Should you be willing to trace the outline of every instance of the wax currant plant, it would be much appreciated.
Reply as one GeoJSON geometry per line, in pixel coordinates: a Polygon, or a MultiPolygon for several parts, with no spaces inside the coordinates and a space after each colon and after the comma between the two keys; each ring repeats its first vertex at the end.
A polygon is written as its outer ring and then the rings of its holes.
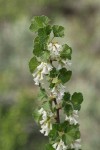
{"type": "Polygon", "coordinates": [[[49,18],[45,16],[37,16],[33,18],[33,19],[30,26],[30,30],[36,34],[34,41],[33,56],[29,63],[30,72],[32,73],[34,82],[35,82],[35,85],[38,85],[40,90],[38,98],[37,97],[38,104],[34,110],[33,114],[34,118],[36,121],[40,126],[40,132],[45,135],[43,136],[48,136],[49,138],[49,144],[46,145],[46,150],[80,150],[81,146],[80,141],[81,141],[79,128],[78,117],[78,112],[80,111],[82,100],[83,102],[83,97],[81,93],[76,92],[71,95],[67,90],[66,92],[66,88],[65,84],[70,80],[72,73],[72,71],[70,70],[72,50],[71,47],[66,44],[61,45],[57,41],[58,38],[64,37],[64,27],[57,25],[53,25],[52,27],[49,23],[49,18]]]}

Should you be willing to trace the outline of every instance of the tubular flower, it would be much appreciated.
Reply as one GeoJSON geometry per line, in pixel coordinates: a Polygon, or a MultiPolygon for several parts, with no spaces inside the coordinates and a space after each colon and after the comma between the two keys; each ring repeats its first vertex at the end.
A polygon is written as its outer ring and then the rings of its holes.
{"type": "Polygon", "coordinates": [[[52,69],[52,66],[51,65],[44,62],[42,62],[37,68],[36,72],[33,74],[34,80],[36,85],[39,85],[39,83],[42,79],[43,81],[44,75],[49,74],[49,73],[52,69]]]}
{"type": "Polygon", "coordinates": [[[72,63],[68,60],[63,60],[63,58],[60,62],[59,60],[58,67],[57,69],[59,70],[64,67],[70,67],[72,63]]]}
{"type": "Polygon", "coordinates": [[[60,56],[60,51],[62,51],[62,46],[57,43],[51,43],[48,45],[48,49],[51,53],[51,55],[55,57],[56,56],[60,56]]]}
{"type": "Polygon", "coordinates": [[[76,125],[78,123],[77,119],[78,121],[78,111],[76,110],[74,110],[71,116],[67,116],[67,114],[65,120],[70,122],[70,124],[72,124],[76,125]]]}
{"type": "Polygon", "coordinates": [[[60,103],[64,95],[65,89],[65,85],[64,87],[61,83],[56,86],[52,88],[54,89],[51,90],[52,95],[55,97],[59,104],[59,101],[60,103]]]}
{"type": "Polygon", "coordinates": [[[67,147],[62,140],[61,138],[60,142],[58,142],[52,145],[55,150],[67,150],[67,147]]]}
{"type": "Polygon", "coordinates": [[[75,141],[72,145],[71,143],[71,148],[76,150],[80,150],[81,146],[80,144],[81,140],[82,139],[79,139],[75,140],[75,141]]]}
{"type": "Polygon", "coordinates": [[[54,114],[51,112],[49,114],[42,108],[38,111],[41,116],[42,114],[42,120],[40,122],[41,128],[40,132],[44,134],[45,136],[49,136],[48,135],[50,131],[51,129],[52,131],[52,125],[51,120],[54,114]]]}

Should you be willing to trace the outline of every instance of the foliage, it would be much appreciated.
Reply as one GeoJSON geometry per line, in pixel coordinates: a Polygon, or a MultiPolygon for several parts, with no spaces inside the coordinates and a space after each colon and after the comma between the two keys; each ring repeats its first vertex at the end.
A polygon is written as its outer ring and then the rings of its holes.
{"type": "Polygon", "coordinates": [[[35,120],[40,124],[41,128],[40,132],[49,137],[49,143],[46,147],[46,150],[55,150],[62,149],[60,150],[75,149],[79,149],[81,148],[80,141],[80,136],[79,125],[77,120],[78,114],[79,109],[80,111],[82,100],[83,102],[83,97],[81,93],[74,92],[72,97],[70,93],[65,91],[65,83],[69,81],[71,77],[72,73],[72,71],[68,70],[68,64],[70,65],[69,59],[70,61],[71,59],[72,51],[71,47],[66,44],[62,45],[60,45],[56,42],[53,41],[55,37],[63,37],[64,35],[64,27],[56,25],[52,26],[48,24],[50,22],[49,21],[48,17],[44,16],[36,16],[32,21],[30,27],[31,32],[36,32],[36,37],[34,41],[33,56],[34,57],[30,60],[29,67],[32,74],[33,72],[33,77],[35,84],[39,86],[40,88],[40,93],[39,100],[41,101],[40,105],[35,108],[33,114],[35,120]],[[64,119],[61,123],[60,116],[60,109],[64,110],[65,120],[64,119]],[[43,88],[44,80],[43,82],[44,77],[47,81],[49,85],[49,88],[43,88]],[[45,62],[43,58],[44,54],[48,54],[48,57],[46,57],[45,62]],[[56,65],[55,67],[55,63],[56,61],[56,65]],[[49,89],[48,91],[46,90],[49,89]]]}

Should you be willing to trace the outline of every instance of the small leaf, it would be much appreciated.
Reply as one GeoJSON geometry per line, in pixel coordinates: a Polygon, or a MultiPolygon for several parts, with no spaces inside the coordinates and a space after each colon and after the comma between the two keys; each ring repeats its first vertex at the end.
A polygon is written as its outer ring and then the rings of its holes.
{"type": "Polygon", "coordinates": [[[46,150],[55,150],[52,146],[51,144],[47,144],[46,146],[46,150]]]}
{"type": "Polygon", "coordinates": [[[50,34],[52,30],[51,26],[49,25],[48,25],[44,27],[39,29],[38,31],[38,35],[41,36],[43,36],[50,35],[50,34]]]}
{"type": "Polygon", "coordinates": [[[44,48],[43,45],[40,44],[39,37],[36,37],[34,41],[34,45],[33,54],[38,57],[42,55],[43,53],[44,48]]]}
{"type": "Polygon", "coordinates": [[[38,31],[39,28],[43,28],[44,27],[48,24],[49,20],[49,18],[45,16],[35,16],[33,20],[31,21],[30,30],[34,32],[38,31]]]}
{"type": "Polygon", "coordinates": [[[59,124],[53,124],[53,127],[49,134],[49,138],[53,140],[52,141],[58,140],[57,139],[59,135],[58,134],[58,132],[59,124]]]}
{"type": "Polygon", "coordinates": [[[67,69],[65,68],[63,68],[59,70],[59,77],[58,78],[63,82],[61,83],[65,83],[70,80],[72,73],[72,71],[67,71],[67,69]]]}
{"type": "Polygon", "coordinates": [[[78,93],[76,92],[72,95],[72,99],[71,99],[73,106],[75,110],[80,110],[81,106],[81,104],[83,101],[83,97],[82,93],[78,93]]]}
{"type": "Polygon", "coordinates": [[[50,52],[46,50],[44,51],[43,52],[43,53],[40,58],[42,60],[40,61],[47,62],[50,56],[50,52]]]}
{"type": "Polygon", "coordinates": [[[35,57],[34,57],[30,60],[29,64],[29,68],[31,73],[33,73],[35,69],[36,69],[39,64],[39,63],[35,57]]]}
{"type": "Polygon", "coordinates": [[[57,68],[53,68],[50,72],[50,77],[53,78],[57,77],[58,73],[59,72],[55,69],[57,68]]]}
{"type": "Polygon", "coordinates": [[[38,123],[40,118],[40,114],[39,114],[37,109],[34,109],[33,114],[32,114],[35,121],[38,123]]]}
{"type": "Polygon", "coordinates": [[[56,25],[55,25],[51,28],[53,29],[54,37],[63,37],[64,35],[64,27],[56,25]]]}
{"type": "Polygon", "coordinates": [[[68,117],[69,116],[72,114],[73,110],[72,105],[67,103],[65,104],[64,105],[64,111],[68,117]]]}
{"type": "Polygon", "coordinates": [[[66,136],[66,140],[67,144],[71,144],[73,142],[78,138],[80,138],[80,136],[79,125],[70,125],[67,129],[67,133],[65,134],[66,136]]]}
{"type": "Polygon", "coordinates": [[[71,95],[70,94],[69,92],[65,92],[63,98],[64,101],[69,102],[70,100],[71,95]]]}
{"type": "Polygon", "coordinates": [[[64,59],[68,59],[71,60],[72,48],[70,47],[66,44],[64,44],[63,47],[63,49],[60,54],[60,57],[64,59]]]}
{"type": "Polygon", "coordinates": [[[51,32],[51,30],[52,30],[50,25],[47,26],[43,28],[40,28],[38,31],[39,40],[41,44],[42,46],[42,44],[46,44],[49,38],[49,36],[51,32]]]}
{"type": "Polygon", "coordinates": [[[41,88],[40,87],[40,91],[38,97],[40,100],[41,100],[48,97],[47,96],[45,89],[41,88]]]}

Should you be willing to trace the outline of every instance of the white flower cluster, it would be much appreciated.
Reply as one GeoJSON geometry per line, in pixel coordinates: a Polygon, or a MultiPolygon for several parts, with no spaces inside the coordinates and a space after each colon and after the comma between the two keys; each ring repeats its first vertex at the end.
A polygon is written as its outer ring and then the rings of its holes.
{"type": "Polygon", "coordinates": [[[80,145],[81,139],[77,139],[76,141],[75,139],[75,142],[71,144],[71,148],[77,150],[79,150],[81,147],[81,143],[80,145]]]}
{"type": "Polygon", "coordinates": [[[64,67],[70,67],[72,63],[68,60],[63,60],[63,59],[59,61],[58,66],[58,70],[59,70],[64,67]]]}
{"type": "Polygon", "coordinates": [[[62,51],[62,46],[57,43],[51,43],[48,45],[48,49],[50,52],[52,57],[55,57],[53,58],[60,56],[60,52],[62,51]]]}
{"type": "Polygon", "coordinates": [[[72,145],[66,146],[62,140],[62,138],[60,141],[53,144],[52,147],[56,150],[65,150],[69,149],[69,147],[72,149],[79,150],[81,148],[81,144],[80,146],[81,139],[74,140],[76,141],[71,144],[72,145]]]}
{"type": "Polygon", "coordinates": [[[39,131],[42,133],[46,136],[48,136],[48,135],[50,131],[51,129],[52,131],[52,126],[51,119],[52,119],[54,115],[51,111],[49,114],[42,108],[38,111],[41,116],[42,114],[42,121],[41,119],[40,124],[42,129],[39,131]]]}
{"type": "Polygon", "coordinates": [[[53,88],[51,91],[51,93],[54,97],[55,99],[56,97],[57,102],[60,103],[64,95],[65,89],[65,85],[64,87],[61,83],[59,84],[58,84],[54,87],[53,88]]]}
{"type": "Polygon", "coordinates": [[[55,147],[55,150],[67,150],[67,147],[62,140],[62,138],[60,141],[55,143],[55,144],[52,145],[54,149],[55,147]]]}
{"type": "Polygon", "coordinates": [[[39,85],[39,83],[42,79],[43,81],[44,75],[49,74],[49,73],[52,69],[53,67],[51,65],[44,62],[42,62],[37,68],[37,69],[35,73],[33,73],[34,80],[36,85],[39,85]]]}
{"type": "Polygon", "coordinates": [[[58,69],[57,67],[58,70],[62,68],[63,67],[71,66],[71,62],[67,60],[60,59],[60,54],[63,49],[62,45],[60,45],[57,43],[50,43],[48,46],[48,50],[49,50],[52,58],[56,58],[58,62],[58,69]]]}
{"type": "Polygon", "coordinates": [[[68,120],[70,124],[72,124],[76,125],[78,122],[78,110],[73,110],[73,112],[71,116],[67,116],[67,114],[65,119],[67,122],[68,120]]]}
{"type": "Polygon", "coordinates": [[[75,142],[68,146],[66,146],[62,140],[62,139],[58,142],[57,142],[52,145],[55,150],[65,150],[69,149],[69,147],[72,149],[79,150],[81,148],[80,141],[81,143],[81,139],[79,139],[75,140],[75,142]]]}

